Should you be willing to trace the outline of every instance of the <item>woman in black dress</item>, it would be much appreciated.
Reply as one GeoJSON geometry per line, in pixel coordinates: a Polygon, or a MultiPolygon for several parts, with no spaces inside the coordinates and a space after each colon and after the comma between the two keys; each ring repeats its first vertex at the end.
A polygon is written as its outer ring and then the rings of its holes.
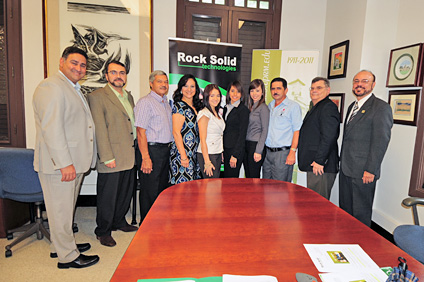
{"type": "Polygon", "coordinates": [[[249,118],[249,111],[244,102],[244,98],[242,86],[239,81],[234,81],[229,85],[226,100],[227,104],[224,108],[223,114],[226,125],[223,138],[224,146],[224,177],[229,178],[238,178],[244,155],[246,135],[249,118]]]}

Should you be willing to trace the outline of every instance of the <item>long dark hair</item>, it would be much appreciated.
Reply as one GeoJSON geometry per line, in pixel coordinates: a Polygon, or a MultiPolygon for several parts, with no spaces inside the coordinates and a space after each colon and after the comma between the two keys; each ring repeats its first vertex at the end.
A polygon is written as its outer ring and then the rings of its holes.
{"type": "Polygon", "coordinates": [[[181,102],[183,97],[182,90],[182,89],[187,83],[190,78],[194,81],[196,91],[194,96],[193,97],[193,105],[197,112],[203,108],[202,102],[199,97],[200,92],[200,88],[198,85],[196,78],[191,74],[187,74],[183,76],[179,80],[178,84],[178,88],[174,91],[173,96],[174,103],[175,102],[181,102]]]}
{"type": "Polygon", "coordinates": [[[234,81],[228,86],[227,91],[226,100],[226,104],[230,104],[231,102],[231,98],[229,94],[232,86],[233,87],[236,88],[237,91],[241,93],[241,96],[240,101],[244,103],[245,97],[242,85],[239,81],[234,81]]]}
{"type": "Polygon", "coordinates": [[[203,95],[203,104],[212,114],[213,112],[209,102],[209,97],[212,90],[214,89],[218,90],[220,97],[220,101],[216,107],[215,108],[215,109],[217,116],[219,111],[222,98],[222,95],[218,85],[214,84],[210,84],[205,87],[203,95]]]}
{"type": "Polygon", "coordinates": [[[254,102],[250,95],[250,91],[259,87],[261,87],[262,91],[262,95],[256,107],[256,109],[260,105],[265,102],[265,89],[264,82],[260,79],[253,79],[249,85],[249,100],[248,107],[250,111],[252,111],[254,102]]]}

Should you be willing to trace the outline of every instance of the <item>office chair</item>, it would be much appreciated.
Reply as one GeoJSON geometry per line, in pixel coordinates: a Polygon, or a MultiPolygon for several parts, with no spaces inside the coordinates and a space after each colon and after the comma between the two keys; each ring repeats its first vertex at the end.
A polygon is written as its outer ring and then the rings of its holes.
{"type": "Polygon", "coordinates": [[[417,209],[417,205],[424,205],[424,198],[410,197],[403,200],[402,204],[408,207],[412,207],[414,222],[415,225],[403,225],[396,227],[393,234],[395,243],[403,250],[422,263],[424,263],[424,226],[419,226],[419,221],[417,209]]]}
{"type": "Polygon", "coordinates": [[[22,202],[33,203],[30,207],[35,208],[35,217],[33,210],[31,213],[31,222],[21,227],[7,231],[7,238],[12,240],[14,232],[25,232],[10,244],[5,247],[5,254],[6,258],[12,256],[12,247],[35,233],[37,234],[37,239],[41,240],[45,236],[50,242],[50,234],[43,225],[43,220],[41,214],[41,206],[43,203],[43,195],[38,176],[33,167],[34,153],[33,149],[13,148],[0,148],[0,198],[9,199],[22,202]]]}

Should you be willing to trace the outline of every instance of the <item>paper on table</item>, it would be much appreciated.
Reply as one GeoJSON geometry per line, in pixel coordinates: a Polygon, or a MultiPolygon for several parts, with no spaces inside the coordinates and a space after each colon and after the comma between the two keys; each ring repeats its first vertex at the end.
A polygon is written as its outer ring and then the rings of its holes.
{"type": "Polygon", "coordinates": [[[378,266],[358,244],[341,244],[337,245],[333,244],[304,244],[304,246],[319,272],[346,272],[368,271],[370,270],[384,273],[378,266]]]}
{"type": "Polygon", "coordinates": [[[223,277],[223,282],[278,282],[277,278],[272,276],[264,275],[249,276],[243,275],[236,275],[224,274],[223,277]]]}
{"type": "Polygon", "coordinates": [[[386,281],[388,277],[383,271],[378,271],[380,272],[370,270],[366,272],[358,272],[352,273],[354,272],[332,273],[323,273],[319,274],[319,276],[323,282],[348,282],[355,281],[378,282],[384,282],[386,281]]]}

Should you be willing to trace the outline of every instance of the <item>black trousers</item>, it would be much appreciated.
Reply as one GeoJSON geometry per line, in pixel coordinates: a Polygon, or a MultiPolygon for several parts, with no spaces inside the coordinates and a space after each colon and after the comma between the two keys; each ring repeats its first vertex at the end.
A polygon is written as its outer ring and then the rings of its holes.
{"type": "Polygon", "coordinates": [[[128,212],[135,183],[135,167],[133,169],[111,173],[98,173],[97,182],[97,213],[96,220],[97,226],[94,233],[98,236],[102,236],[111,235],[112,229],[117,229],[125,226],[128,224],[125,218],[126,213],[128,212]]]}
{"type": "MultiPolygon", "coordinates": [[[[169,186],[170,155],[170,146],[164,145],[148,145],[148,149],[150,157],[152,161],[153,169],[150,174],[146,174],[141,171],[140,177],[141,185],[141,190],[139,195],[140,207],[141,222],[143,221],[159,194],[169,186]]],[[[140,168],[142,164],[142,160],[141,159],[140,168]]]]}
{"type": "Polygon", "coordinates": [[[233,149],[234,148],[224,148],[223,157],[224,155],[224,177],[227,178],[239,178],[239,177],[241,166],[243,162],[243,155],[239,158],[241,159],[237,159],[236,167],[234,168],[233,169],[230,165],[230,160],[232,155],[233,149]]]}
{"type": "Polygon", "coordinates": [[[206,175],[205,170],[204,172],[205,166],[205,162],[202,153],[197,152],[197,159],[199,163],[200,168],[203,179],[212,178],[219,178],[220,176],[221,163],[222,157],[220,153],[218,154],[209,154],[209,157],[211,162],[215,168],[215,170],[213,170],[213,175],[211,176],[206,175]]]}
{"type": "Polygon", "coordinates": [[[364,184],[362,178],[352,178],[347,176],[343,174],[342,170],[340,170],[339,175],[339,206],[354,217],[368,226],[371,226],[372,214],[373,201],[375,193],[376,183],[376,178],[372,183],[364,184]]]}
{"type": "Polygon", "coordinates": [[[260,174],[263,162],[264,162],[266,154],[266,149],[263,150],[261,159],[259,162],[255,162],[253,157],[255,152],[256,148],[258,142],[252,141],[246,141],[245,148],[245,153],[243,163],[245,171],[246,178],[260,178],[260,174]]]}

